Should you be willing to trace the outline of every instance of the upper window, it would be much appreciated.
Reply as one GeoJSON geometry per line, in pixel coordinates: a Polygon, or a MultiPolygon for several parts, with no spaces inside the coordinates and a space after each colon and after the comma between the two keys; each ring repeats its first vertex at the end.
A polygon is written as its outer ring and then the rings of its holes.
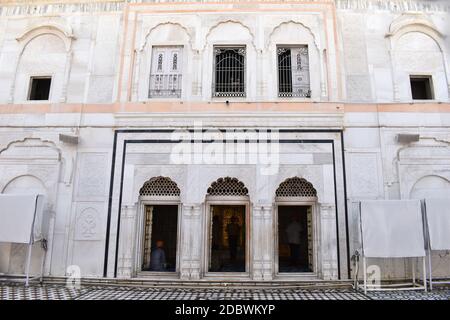
{"type": "Polygon", "coordinates": [[[299,46],[293,47],[281,46],[277,48],[278,74],[278,97],[311,97],[310,82],[309,65],[308,46],[299,46]]]}
{"type": "Polygon", "coordinates": [[[411,92],[413,101],[414,100],[432,100],[433,98],[433,93],[431,77],[429,76],[410,76],[411,92]]]}
{"type": "Polygon", "coordinates": [[[51,77],[31,77],[30,82],[30,86],[29,91],[28,100],[49,100],[49,96],[51,83],[51,77]]]}
{"type": "Polygon", "coordinates": [[[213,89],[213,97],[246,97],[245,86],[245,58],[246,52],[245,47],[214,47],[214,72],[213,89]]]}
{"type": "Polygon", "coordinates": [[[149,94],[149,98],[180,98],[182,89],[182,47],[175,46],[173,47],[153,47],[152,63],[151,68],[149,94]]]}

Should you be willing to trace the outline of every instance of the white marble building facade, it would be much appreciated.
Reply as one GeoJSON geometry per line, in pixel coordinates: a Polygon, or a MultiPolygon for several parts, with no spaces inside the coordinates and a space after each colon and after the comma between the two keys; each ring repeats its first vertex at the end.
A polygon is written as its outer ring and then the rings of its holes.
{"type": "MultiPolygon", "coordinates": [[[[68,266],[79,265],[83,277],[93,277],[200,280],[232,280],[285,281],[349,279],[355,270],[349,258],[360,248],[357,202],[366,199],[400,199],[450,196],[450,48],[449,33],[450,4],[445,1],[410,0],[236,1],[55,1],[0,1],[0,193],[36,192],[46,194],[46,211],[49,215],[48,242],[44,271],[46,276],[66,276],[68,266]],[[171,156],[182,131],[205,150],[211,147],[209,142],[229,130],[241,130],[249,140],[268,130],[277,134],[277,171],[265,175],[259,163],[207,161],[176,163],[171,156]],[[238,203],[246,206],[246,271],[239,274],[213,274],[208,271],[210,205],[219,203],[238,203]],[[280,204],[305,205],[312,209],[313,272],[286,275],[277,271],[277,211],[280,204]],[[176,272],[163,275],[142,271],[143,207],[153,204],[173,204],[178,206],[177,256],[176,272]],[[301,75],[311,92],[295,96],[280,91],[279,53],[286,48],[296,51],[306,48],[308,53],[291,65],[307,64],[307,74],[301,75]],[[240,87],[230,96],[218,95],[217,53],[224,48],[232,48],[244,58],[240,87]],[[156,177],[165,177],[176,183],[180,193],[175,197],[141,197],[139,191],[146,181],[156,177]],[[245,197],[210,197],[207,190],[216,180],[227,177],[236,178],[249,190],[245,197]],[[317,195],[282,198],[275,196],[280,184],[291,178],[301,178],[312,184],[317,195]],[[177,95],[153,96],[163,84],[153,74],[165,68],[155,52],[171,53],[170,90],[177,95]],[[31,100],[33,79],[52,79],[47,99],[31,100]],[[426,99],[412,99],[412,79],[427,79],[430,93],[426,99]],[[412,142],[400,142],[398,134],[419,135],[412,142]]],[[[0,243],[0,274],[23,274],[25,251],[22,245],[0,243]]],[[[410,262],[399,258],[395,261],[373,261],[380,265],[384,279],[410,278],[410,262]]],[[[450,277],[450,253],[438,251],[433,258],[434,274],[450,277]]],[[[38,270],[41,251],[37,245],[31,270],[38,270]]]]}

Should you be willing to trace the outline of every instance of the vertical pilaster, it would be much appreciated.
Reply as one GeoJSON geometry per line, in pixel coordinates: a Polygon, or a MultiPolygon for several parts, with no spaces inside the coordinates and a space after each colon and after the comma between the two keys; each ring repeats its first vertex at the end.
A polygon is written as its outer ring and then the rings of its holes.
{"type": "Polygon", "coordinates": [[[264,229],[264,242],[263,265],[263,269],[262,271],[264,280],[273,280],[273,274],[274,242],[273,217],[273,206],[269,204],[262,207],[262,214],[264,229]]]}
{"type": "Polygon", "coordinates": [[[252,211],[251,232],[250,236],[251,242],[251,254],[253,254],[252,261],[253,259],[252,272],[252,276],[253,280],[263,280],[263,267],[264,263],[263,256],[264,245],[263,240],[263,231],[264,225],[263,214],[263,210],[261,206],[254,205],[252,211]]]}
{"type": "Polygon", "coordinates": [[[336,208],[334,204],[325,204],[319,204],[319,212],[321,231],[320,247],[319,251],[320,253],[320,261],[318,263],[321,268],[319,272],[324,280],[334,280],[338,279],[337,245],[336,224],[336,208]]]}
{"type": "Polygon", "coordinates": [[[202,254],[201,250],[202,234],[203,236],[201,218],[201,204],[185,204],[182,209],[182,234],[181,232],[180,275],[181,279],[186,280],[190,279],[195,280],[200,279],[201,265],[201,260],[202,254]]]}
{"type": "Polygon", "coordinates": [[[118,265],[117,274],[118,278],[130,278],[135,274],[134,265],[134,258],[135,238],[136,232],[135,228],[136,222],[136,204],[131,205],[127,205],[122,207],[121,219],[121,238],[119,251],[120,255],[118,258],[118,265]]]}

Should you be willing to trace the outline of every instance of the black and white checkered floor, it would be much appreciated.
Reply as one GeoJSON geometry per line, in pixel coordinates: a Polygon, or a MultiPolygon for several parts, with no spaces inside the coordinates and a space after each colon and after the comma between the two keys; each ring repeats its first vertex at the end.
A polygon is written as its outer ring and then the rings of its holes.
{"type": "Polygon", "coordinates": [[[365,295],[361,292],[356,292],[350,289],[284,289],[280,288],[272,289],[235,289],[227,288],[221,289],[209,288],[205,289],[177,288],[149,288],[98,286],[83,286],[77,289],[59,285],[31,285],[26,288],[23,284],[3,283],[0,287],[0,299],[5,300],[450,300],[450,288],[441,288],[426,293],[422,291],[394,291],[372,292],[365,295]]]}

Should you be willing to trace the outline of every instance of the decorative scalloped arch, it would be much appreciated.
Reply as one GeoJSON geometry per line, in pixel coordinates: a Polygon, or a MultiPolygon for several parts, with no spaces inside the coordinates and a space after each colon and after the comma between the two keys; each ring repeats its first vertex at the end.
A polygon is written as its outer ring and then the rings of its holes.
{"type": "Polygon", "coordinates": [[[313,38],[313,40],[314,44],[316,48],[320,53],[320,46],[317,38],[313,32],[310,27],[299,21],[291,20],[287,21],[282,22],[274,27],[268,37],[266,43],[265,48],[268,49],[272,41],[271,40],[272,37],[275,32],[284,25],[291,24],[299,25],[305,28],[310,34],[313,38]]]}
{"type": "MultiPolygon", "coordinates": [[[[59,162],[62,158],[62,153],[61,151],[56,145],[53,141],[40,139],[41,138],[28,138],[30,137],[19,140],[15,140],[8,143],[4,148],[0,149],[0,158],[3,154],[3,153],[15,145],[19,145],[28,143],[32,142],[36,142],[42,144],[40,145],[44,146],[48,147],[56,152],[58,156],[58,160],[59,162]]],[[[37,145],[36,143],[35,146],[37,145]]],[[[34,145],[29,145],[32,146],[34,145]]]]}
{"type": "Polygon", "coordinates": [[[143,51],[147,45],[150,34],[159,27],[167,25],[173,25],[179,27],[183,29],[187,35],[189,39],[188,43],[189,43],[191,49],[193,49],[192,35],[186,27],[179,23],[177,22],[167,21],[165,22],[159,23],[154,26],[148,30],[141,45],[138,50],[143,51]]]}
{"type": "Polygon", "coordinates": [[[163,196],[180,197],[180,190],[176,182],[167,177],[160,176],[158,177],[154,177],[144,183],[139,192],[139,196],[163,196]]]}
{"type": "Polygon", "coordinates": [[[254,33],[251,31],[250,27],[249,27],[242,22],[237,20],[231,19],[227,19],[229,20],[224,20],[220,21],[211,27],[206,34],[204,44],[202,51],[204,51],[207,45],[209,36],[210,36],[213,30],[220,26],[220,25],[229,23],[238,24],[247,29],[250,35],[252,40],[251,43],[254,49],[256,50],[255,37],[254,33]]]}
{"type": "Polygon", "coordinates": [[[292,177],[287,179],[280,184],[275,193],[276,197],[317,197],[317,191],[310,182],[303,178],[296,177],[292,177]]]}
{"type": "Polygon", "coordinates": [[[224,177],[218,179],[211,184],[207,191],[207,196],[248,196],[248,190],[243,182],[236,178],[228,177],[224,177]]]}

